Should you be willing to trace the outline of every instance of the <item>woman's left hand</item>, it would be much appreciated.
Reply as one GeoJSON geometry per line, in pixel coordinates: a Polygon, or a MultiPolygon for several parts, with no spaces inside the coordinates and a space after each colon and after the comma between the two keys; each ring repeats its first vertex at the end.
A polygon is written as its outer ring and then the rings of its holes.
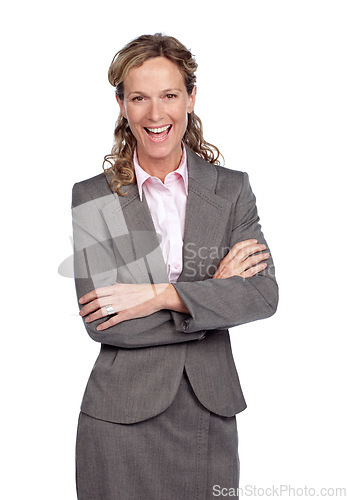
{"type": "Polygon", "coordinates": [[[99,330],[104,330],[125,320],[143,317],[154,313],[163,308],[162,306],[160,294],[168,287],[167,283],[154,285],[150,284],[128,284],[118,283],[114,285],[96,289],[88,293],[79,299],[79,302],[86,305],[81,309],[79,314],[84,317],[87,323],[109,315],[105,307],[111,305],[116,314],[96,328],[99,330]]]}

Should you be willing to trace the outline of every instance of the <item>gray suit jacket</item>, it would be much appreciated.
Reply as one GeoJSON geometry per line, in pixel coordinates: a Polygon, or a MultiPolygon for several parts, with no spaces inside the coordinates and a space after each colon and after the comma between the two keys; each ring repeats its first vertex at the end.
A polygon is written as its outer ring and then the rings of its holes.
{"type": "MultiPolygon", "coordinates": [[[[174,286],[190,312],[186,315],[165,309],[144,318],[125,321],[99,333],[96,328],[104,319],[84,324],[90,337],[101,344],[100,352],[91,373],[80,410],[94,417],[112,422],[131,423],[147,419],[164,411],[172,402],[178,389],[184,366],[197,398],[207,409],[222,416],[232,416],[246,408],[231,350],[228,328],[271,316],[277,309],[278,293],[272,258],[268,259],[268,268],[251,278],[232,277],[227,279],[211,279],[220,261],[234,244],[245,239],[255,238],[266,245],[259,221],[254,196],[250,187],[247,174],[207,163],[191,151],[187,149],[188,171],[188,193],[183,253],[183,270],[174,286]]],[[[125,197],[118,196],[109,189],[110,176],[103,173],[73,185],[72,204],[75,285],[78,299],[91,290],[118,282],[131,283],[159,283],[168,282],[166,267],[145,196],[141,202],[136,184],[122,188],[123,192],[130,190],[125,197]]]]}

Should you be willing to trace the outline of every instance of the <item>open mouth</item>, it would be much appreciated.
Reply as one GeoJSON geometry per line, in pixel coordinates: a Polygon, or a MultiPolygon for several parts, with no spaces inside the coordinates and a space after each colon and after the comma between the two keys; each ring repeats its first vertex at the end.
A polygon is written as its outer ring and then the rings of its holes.
{"type": "Polygon", "coordinates": [[[165,140],[168,136],[172,128],[172,127],[171,123],[170,125],[166,125],[161,127],[151,128],[144,127],[145,131],[149,138],[153,141],[159,142],[165,140]]]}

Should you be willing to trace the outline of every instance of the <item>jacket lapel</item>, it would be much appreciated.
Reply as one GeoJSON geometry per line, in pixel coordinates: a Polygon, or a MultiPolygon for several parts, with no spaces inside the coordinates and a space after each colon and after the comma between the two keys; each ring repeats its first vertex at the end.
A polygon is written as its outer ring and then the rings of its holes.
{"type": "Polygon", "coordinates": [[[230,213],[232,203],[215,193],[218,177],[216,166],[208,163],[187,148],[188,172],[189,177],[183,252],[183,269],[177,281],[191,281],[202,280],[208,273],[209,266],[215,262],[217,250],[221,242],[230,213]]]}
{"type": "MultiPolygon", "coordinates": [[[[177,281],[190,281],[201,280],[206,275],[206,271],[213,261],[216,253],[212,250],[219,247],[230,213],[231,203],[215,193],[217,178],[217,169],[203,160],[187,148],[188,182],[188,192],[183,250],[183,269],[177,281]]],[[[159,283],[168,282],[167,272],[160,246],[159,236],[156,231],[145,196],[140,200],[136,183],[130,186],[122,186],[121,191],[129,193],[123,197],[112,193],[111,200],[101,209],[115,246],[115,251],[121,255],[136,283],[159,283]]],[[[112,175],[106,173],[106,179],[110,182],[112,175]]]]}
{"type": "MultiPolygon", "coordinates": [[[[129,186],[122,186],[121,191],[124,192],[128,191],[127,195],[122,197],[114,193],[111,196],[111,201],[102,208],[103,215],[111,235],[116,255],[120,254],[128,270],[131,274],[135,283],[159,283],[168,282],[166,267],[161,250],[159,240],[160,236],[156,232],[145,196],[140,201],[137,185],[136,183],[129,186]]],[[[106,174],[108,182],[110,182],[112,175],[106,174]]]]}

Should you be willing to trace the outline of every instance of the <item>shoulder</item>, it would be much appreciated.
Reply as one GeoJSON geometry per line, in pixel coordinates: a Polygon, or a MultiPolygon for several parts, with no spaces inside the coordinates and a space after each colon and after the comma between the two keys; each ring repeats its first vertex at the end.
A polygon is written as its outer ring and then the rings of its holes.
{"type": "Polygon", "coordinates": [[[251,194],[251,190],[249,182],[249,178],[247,173],[242,171],[231,169],[221,166],[215,165],[217,173],[216,194],[235,203],[245,196],[249,196],[251,194]]]}
{"type": "Polygon", "coordinates": [[[77,182],[73,185],[72,192],[72,208],[82,204],[92,200],[96,200],[113,194],[111,190],[105,174],[102,173],[87,179],[77,182]]]}
{"type": "Polygon", "coordinates": [[[197,188],[206,189],[213,192],[216,195],[230,202],[235,203],[243,193],[248,193],[250,190],[249,182],[247,173],[237,170],[218,165],[212,164],[202,158],[194,152],[187,148],[189,177],[193,179],[197,188]]]}
{"type": "Polygon", "coordinates": [[[244,176],[248,174],[242,171],[236,170],[223,166],[217,165],[213,165],[215,168],[217,172],[218,182],[220,184],[226,183],[231,184],[231,183],[238,184],[242,184],[244,179],[244,176]]]}
{"type": "Polygon", "coordinates": [[[227,199],[235,199],[240,193],[244,187],[248,185],[248,174],[242,171],[233,169],[223,166],[212,164],[199,157],[198,160],[199,168],[208,171],[213,172],[213,175],[215,183],[215,192],[220,196],[227,199]]]}

